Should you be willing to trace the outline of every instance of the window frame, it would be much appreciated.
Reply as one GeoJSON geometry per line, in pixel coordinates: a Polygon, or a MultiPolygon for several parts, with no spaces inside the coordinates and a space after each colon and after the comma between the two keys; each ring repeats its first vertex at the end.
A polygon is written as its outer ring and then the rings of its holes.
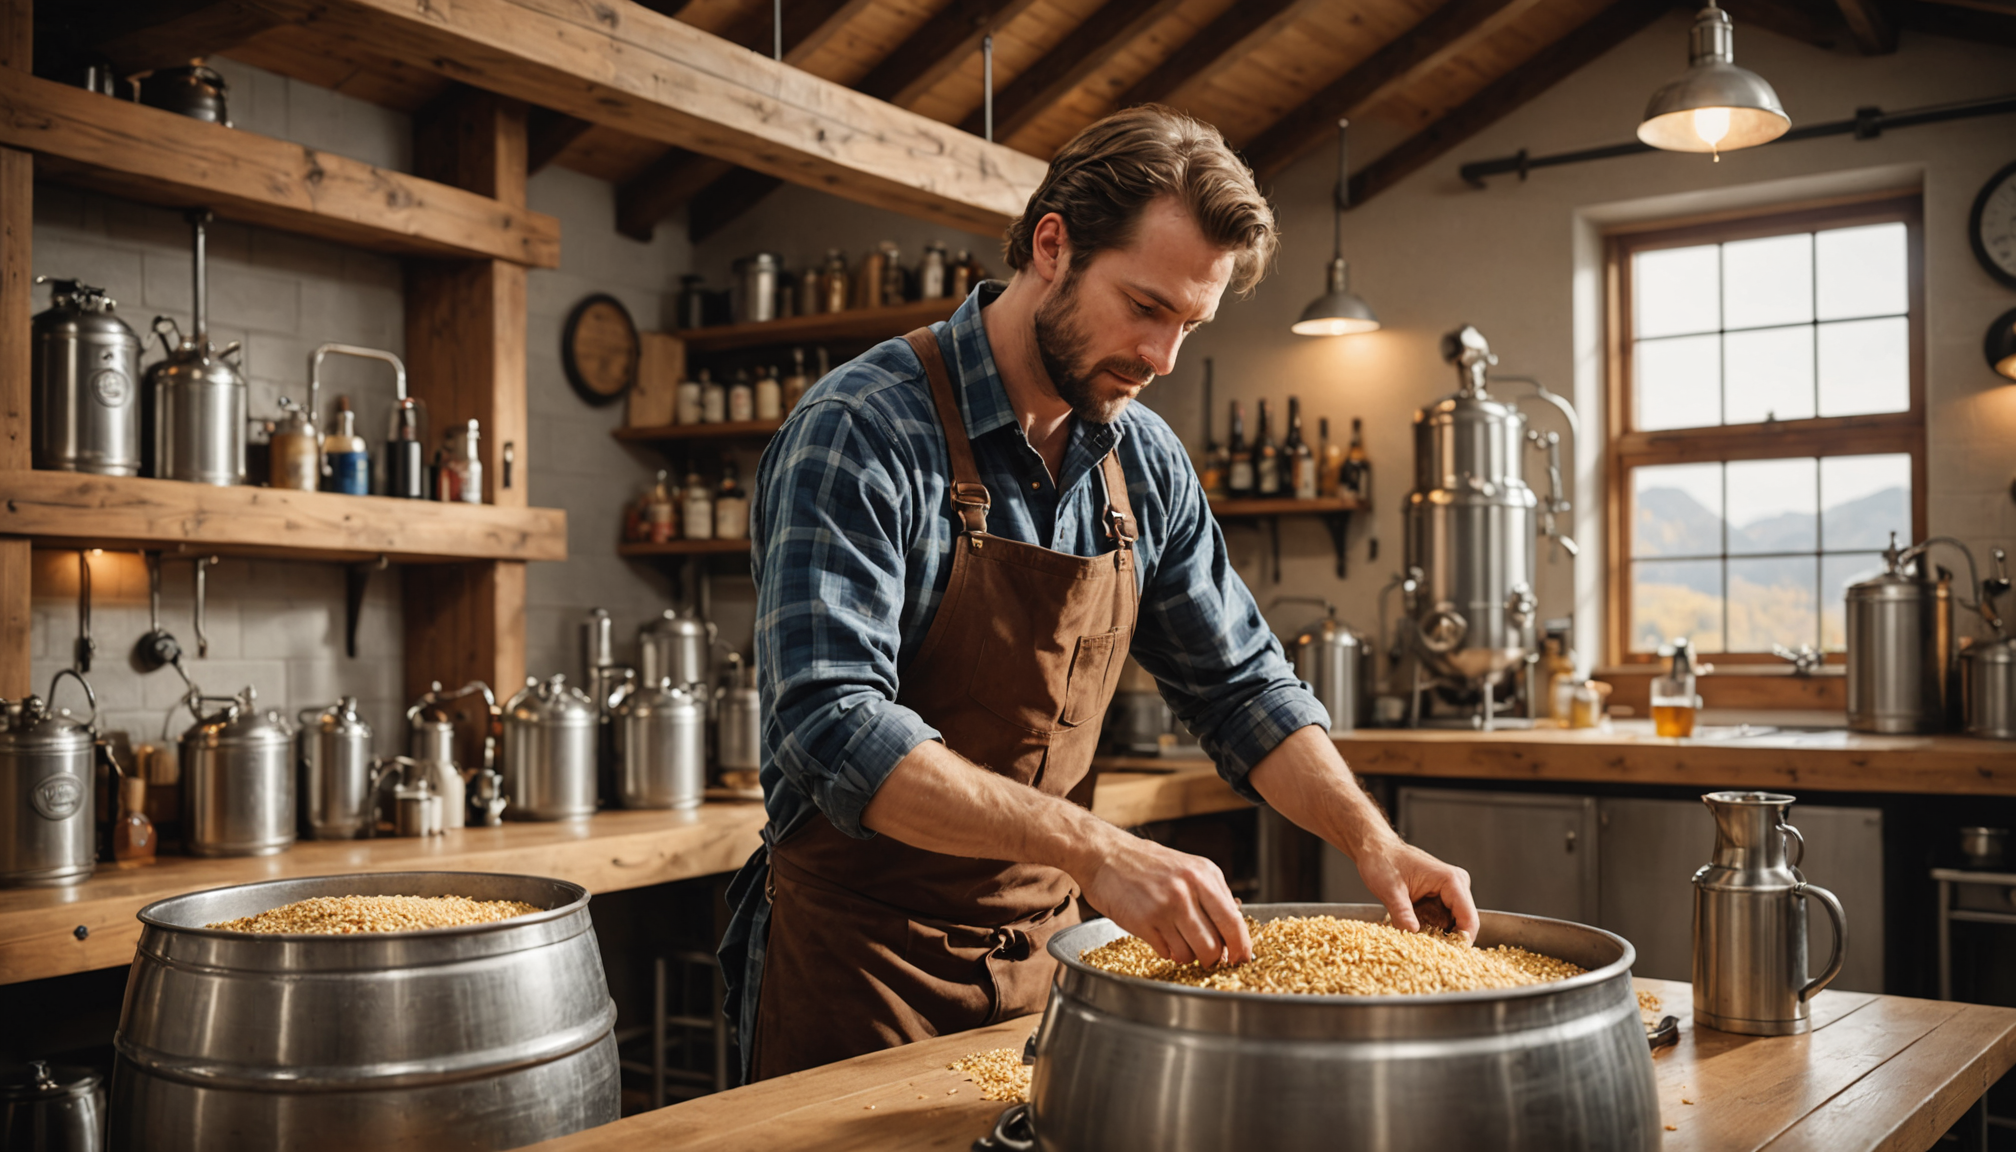
{"type": "MultiPolygon", "coordinates": [[[[1652,665],[1660,659],[1654,653],[1630,652],[1632,469],[1648,465],[1876,454],[1908,454],[1911,461],[1911,534],[1914,541],[1927,534],[1924,247],[1922,193],[1915,189],[1851,196],[1767,209],[1615,227],[1604,231],[1606,312],[1605,530],[1608,567],[1605,649],[1609,666],[1652,665]],[[1901,412],[1646,431],[1631,428],[1634,394],[1631,259],[1638,252],[1898,221],[1906,226],[1908,409],[1901,412]]],[[[1769,652],[1703,653],[1718,665],[1783,664],[1769,652]]],[[[1827,653],[1828,664],[1844,663],[1845,652],[1827,653]]]]}

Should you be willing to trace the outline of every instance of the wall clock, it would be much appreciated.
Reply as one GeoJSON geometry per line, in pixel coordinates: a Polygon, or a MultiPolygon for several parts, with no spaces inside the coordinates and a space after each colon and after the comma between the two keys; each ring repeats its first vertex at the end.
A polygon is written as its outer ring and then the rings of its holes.
{"type": "Polygon", "coordinates": [[[588,404],[599,406],[618,400],[636,381],[641,341],[631,317],[620,301],[607,294],[596,294],[585,298],[572,309],[563,326],[562,343],[563,365],[570,384],[588,404]]]}
{"type": "Polygon", "coordinates": [[[1975,255],[1987,272],[2006,286],[2016,288],[2016,162],[2010,162],[1989,179],[1975,199],[1970,216],[1969,237],[1975,255]]]}

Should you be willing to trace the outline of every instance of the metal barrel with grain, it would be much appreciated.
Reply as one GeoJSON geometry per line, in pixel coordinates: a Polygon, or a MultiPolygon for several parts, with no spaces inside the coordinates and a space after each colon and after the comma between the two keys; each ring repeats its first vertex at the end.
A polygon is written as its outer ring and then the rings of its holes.
{"type": "Polygon", "coordinates": [[[110,1148],[172,1151],[227,1148],[422,1150],[514,1148],[613,1121],[620,1112],[615,1017],[583,888],[560,880],[503,874],[419,872],[346,875],[249,884],[170,898],[147,906],[116,1039],[110,1148]],[[377,895],[444,896],[529,903],[542,911],[502,920],[417,931],[333,935],[251,934],[207,927],[312,898],[377,895]]]}

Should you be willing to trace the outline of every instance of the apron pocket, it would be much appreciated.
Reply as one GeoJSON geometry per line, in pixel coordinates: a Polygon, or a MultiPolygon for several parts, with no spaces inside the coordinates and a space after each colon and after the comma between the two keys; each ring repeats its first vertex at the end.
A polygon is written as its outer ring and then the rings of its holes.
{"type": "Polygon", "coordinates": [[[1029,732],[1041,734],[1058,730],[1065,707],[1067,686],[1073,654],[1070,638],[1059,636],[1060,622],[1054,613],[1038,614],[1030,604],[1010,599],[987,607],[989,614],[981,626],[983,638],[975,655],[973,676],[968,689],[971,701],[1008,723],[1029,732]]]}
{"type": "Polygon", "coordinates": [[[1065,727],[1074,727],[1102,716],[1109,701],[1108,684],[1114,654],[1122,629],[1116,628],[1108,633],[1079,638],[1071,663],[1066,694],[1066,702],[1061,721],[1065,727]]]}

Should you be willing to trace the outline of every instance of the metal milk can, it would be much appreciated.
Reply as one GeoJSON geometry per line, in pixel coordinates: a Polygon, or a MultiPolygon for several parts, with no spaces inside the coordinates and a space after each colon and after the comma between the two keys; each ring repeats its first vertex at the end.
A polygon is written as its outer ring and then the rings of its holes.
{"type": "Polygon", "coordinates": [[[457,731],[455,714],[443,705],[480,693],[485,704],[486,726],[495,714],[494,696],[487,684],[477,679],[452,692],[443,692],[438,682],[407,710],[409,729],[408,755],[416,764],[408,777],[424,777],[440,799],[444,830],[466,827],[468,769],[481,766],[464,764],[465,758],[457,755],[457,731]]]}
{"type": "Polygon", "coordinates": [[[705,684],[710,682],[711,652],[716,633],[715,625],[701,616],[696,609],[690,608],[683,612],[667,609],[660,618],[640,629],[640,679],[648,686],[669,677],[675,685],[705,684]]]}
{"type": "Polygon", "coordinates": [[[373,819],[373,775],[372,730],[357,712],[357,698],[348,695],[330,707],[301,709],[296,737],[296,755],[302,834],[311,839],[345,839],[369,836],[373,819]]]}
{"type": "Polygon", "coordinates": [[[596,746],[598,710],[583,692],[565,683],[564,676],[557,674],[544,682],[529,677],[526,686],[506,704],[504,716],[504,776],[508,801],[507,818],[523,820],[563,820],[592,816],[598,805],[596,746]]]}
{"type": "Polygon", "coordinates": [[[1848,725],[1852,730],[1892,734],[1939,732],[1951,726],[1954,666],[1954,624],[1951,574],[1934,566],[1924,552],[1931,542],[1900,550],[1894,536],[1884,555],[1887,570],[1846,590],[1846,678],[1848,725]]]}
{"type": "Polygon", "coordinates": [[[180,738],[184,835],[189,853],[199,856],[252,856],[276,854],[290,847],[296,838],[296,777],[290,761],[291,733],[280,713],[255,709],[256,691],[249,686],[236,697],[194,697],[189,704],[199,718],[180,738]],[[204,716],[199,710],[206,703],[222,703],[222,709],[204,716]]]}
{"type": "Polygon", "coordinates": [[[1300,630],[1287,644],[1297,677],[1309,685],[1330,716],[1332,734],[1350,732],[1369,719],[1370,687],[1374,671],[1371,650],[1364,637],[1337,619],[1335,607],[1326,601],[1296,597],[1275,601],[1280,603],[1304,600],[1323,606],[1326,616],[1300,630]]]}
{"type": "Polygon", "coordinates": [[[0,813],[0,887],[75,885],[90,879],[95,865],[94,757],[96,702],[89,686],[77,672],[65,669],[52,678],[49,695],[52,702],[57,682],[66,675],[76,678],[91,699],[91,720],[80,723],[65,710],[50,708],[43,699],[31,695],[16,706],[0,700],[0,813]]]}
{"type": "Polygon", "coordinates": [[[115,303],[100,289],[75,280],[36,277],[36,281],[52,283],[52,307],[36,315],[31,325],[32,455],[34,468],[137,477],[141,470],[140,385],[141,340],[134,330],[114,313],[115,303]]]}
{"type": "Polygon", "coordinates": [[[618,796],[624,808],[694,808],[702,802],[706,779],[706,706],[698,695],[665,679],[655,686],[631,688],[623,693],[614,709],[618,796]]]}
{"type": "Polygon", "coordinates": [[[717,701],[718,740],[717,751],[718,766],[724,770],[755,770],[760,768],[761,714],[760,694],[755,682],[754,664],[745,667],[739,653],[730,653],[727,659],[726,683],[719,691],[717,701]]]}
{"type": "Polygon", "coordinates": [[[247,483],[248,385],[232,358],[240,349],[236,341],[214,352],[207,327],[207,276],[205,229],[211,213],[200,209],[189,214],[193,232],[193,331],[184,336],[169,317],[156,317],[154,328],[168,350],[167,358],[149,367],[143,401],[149,404],[153,436],[152,476],[225,486],[247,483]]]}
{"type": "Polygon", "coordinates": [[[1760,792],[1718,792],[1702,796],[1718,827],[1713,860],[1694,874],[1692,978],[1695,1022],[1710,1028],[1748,1035],[1789,1035],[1811,1031],[1811,998],[1838,976],[1845,959],[1846,929],[1843,909],[1833,893],[1808,883],[1795,865],[1803,855],[1803,837],[1784,819],[1794,796],[1760,792]],[[1834,923],[1834,948],[1823,974],[1808,978],[1808,897],[1819,900],[1834,923]],[[1787,861],[1787,840],[1798,846],[1794,859],[1787,861]]]}

